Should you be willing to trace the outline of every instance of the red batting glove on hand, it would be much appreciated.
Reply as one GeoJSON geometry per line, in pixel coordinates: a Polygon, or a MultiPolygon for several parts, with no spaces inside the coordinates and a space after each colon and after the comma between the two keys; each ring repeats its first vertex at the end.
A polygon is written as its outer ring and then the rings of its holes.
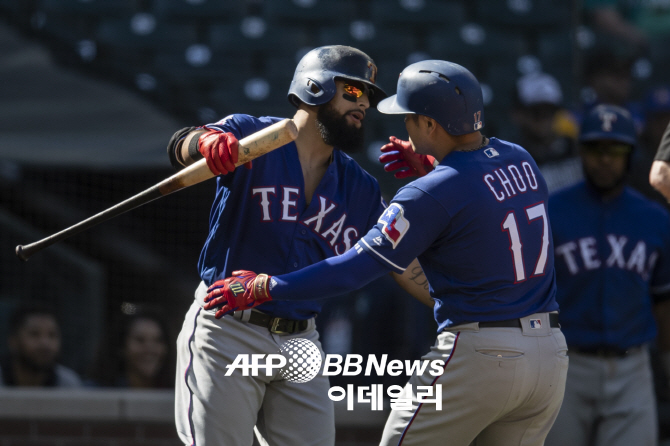
{"type": "Polygon", "coordinates": [[[253,272],[244,270],[232,271],[232,277],[217,281],[208,289],[208,293],[203,301],[207,302],[203,308],[207,310],[219,308],[214,317],[218,319],[231,312],[246,310],[257,306],[264,302],[272,300],[268,288],[270,280],[272,276],[265,274],[257,274],[253,272]]]}
{"type": "Polygon", "coordinates": [[[379,161],[384,164],[384,171],[391,172],[395,170],[401,169],[393,175],[397,178],[401,179],[413,176],[417,176],[422,177],[434,169],[435,158],[429,155],[418,154],[414,152],[409,141],[401,140],[393,136],[389,137],[390,142],[381,148],[382,155],[379,157],[379,161]]]}
{"type": "MultiPolygon", "coordinates": [[[[209,130],[198,138],[198,149],[205,159],[208,166],[211,172],[216,175],[222,175],[233,171],[238,160],[238,139],[231,133],[226,133],[216,130],[209,130]]],[[[251,160],[244,165],[249,169],[251,168],[251,160]]]]}

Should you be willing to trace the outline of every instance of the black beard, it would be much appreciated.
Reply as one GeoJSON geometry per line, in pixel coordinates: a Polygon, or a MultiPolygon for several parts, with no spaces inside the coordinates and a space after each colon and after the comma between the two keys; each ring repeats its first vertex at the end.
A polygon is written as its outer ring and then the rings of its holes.
{"type": "Polygon", "coordinates": [[[346,114],[341,115],[328,103],[321,106],[317,111],[316,124],[319,131],[324,142],[328,145],[336,147],[346,153],[353,153],[360,152],[363,147],[364,137],[364,127],[357,128],[347,122],[346,114]]]}

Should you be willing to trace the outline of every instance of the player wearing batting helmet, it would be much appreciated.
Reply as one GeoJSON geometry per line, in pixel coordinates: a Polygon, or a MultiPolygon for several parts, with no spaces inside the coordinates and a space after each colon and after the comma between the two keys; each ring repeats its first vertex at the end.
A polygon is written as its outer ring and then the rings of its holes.
{"type": "Polygon", "coordinates": [[[256,117],[234,114],[200,128],[192,127],[176,132],[167,148],[170,158],[177,167],[204,156],[211,171],[219,176],[209,221],[210,227],[198,264],[201,281],[179,336],[176,387],[176,425],[183,444],[203,446],[249,446],[253,442],[254,428],[273,445],[333,445],[335,432],[333,406],[328,396],[329,382],[324,375],[297,385],[284,379],[277,368],[265,367],[287,340],[298,337],[320,347],[314,319],[321,309],[319,292],[304,300],[268,302],[251,311],[242,309],[220,319],[215,318],[216,310],[204,308],[206,296],[220,287],[220,281],[243,267],[278,275],[294,271],[318,261],[345,253],[383,213],[384,205],[378,183],[345,153],[361,145],[364,118],[370,107],[387,96],[376,83],[376,66],[371,58],[357,49],[345,46],[327,46],[308,51],[298,65],[287,97],[297,110],[293,119],[299,131],[297,139],[253,161],[253,169],[236,169],[238,140],[280,120],[274,117],[256,117]],[[256,373],[243,370],[236,366],[252,361],[256,361],[256,373]]]}
{"type": "MultiPolygon", "coordinates": [[[[665,331],[670,325],[670,217],[666,210],[626,185],[631,155],[637,142],[634,124],[628,111],[615,105],[599,105],[591,110],[582,123],[579,142],[585,181],[553,194],[549,201],[556,260],[557,298],[561,309],[561,321],[570,350],[570,363],[563,406],[547,439],[546,445],[657,445],[658,435],[654,388],[648,346],[657,336],[654,309],[665,331]]],[[[659,336],[658,345],[670,373],[670,343],[665,336],[659,336]]]]}
{"type": "Polygon", "coordinates": [[[416,256],[429,282],[439,332],[434,347],[423,359],[444,361],[440,375],[414,373],[403,395],[411,400],[411,407],[392,411],[384,429],[381,445],[494,445],[499,446],[542,445],[562,402],[568,363],[566,342],[558,326],[553,248],[547,209],[547,186],[532,157],[520,146],[481,134],[484,122],[481,87],[475,77],[464,67],[445,61],[429,60],[409,65],[399,76],[397,94],[380,102],[377,109],[384,113],[405,115],[405,123],[410,139],[391,143],[397,150],[386,150],[384,155],[411,174],[421,176],[399,190],[377,223],[348,252],[295,272],[273,277],[246,272],[245,292],[235,296],[229,289],[240,282],[239,276],[227,279],[227,285],[209,301],[210,306],[224,305],[223,311],[239,306],[250,307],[261,301],[300,301],[314,295],[331,296],[358,288],[391,270],[401,274],[416,256]],[[433,390],[442,406],[427,403],[416,390],[419,386],[433,390]]]}

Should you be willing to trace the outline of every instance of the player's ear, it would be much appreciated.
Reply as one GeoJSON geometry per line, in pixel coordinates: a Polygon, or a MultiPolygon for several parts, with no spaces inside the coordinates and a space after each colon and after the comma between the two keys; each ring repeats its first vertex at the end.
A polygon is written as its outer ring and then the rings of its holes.
{"type": "Polygon", "coordinates": [[[421,116],[424,120],[426,131],[428,135],[434,134],[437,130],[438,125],[436,121],[432,118],[425,116],[421,116]]]}

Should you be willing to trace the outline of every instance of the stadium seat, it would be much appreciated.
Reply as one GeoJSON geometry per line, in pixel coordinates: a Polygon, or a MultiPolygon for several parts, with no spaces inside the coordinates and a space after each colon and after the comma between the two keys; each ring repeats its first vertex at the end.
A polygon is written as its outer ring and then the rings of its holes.
{"type": "Polygon", "coordinates": [[[369,54],[375,60],[387,54],[394,57],[411,52],[416,46],[416,36],[409,32],[379,26],[372,22],[360,20],[334,26],[320,28],[317,37],[317,45],[329,45],[338,44],[354,46],[369,54]]]}
{"type": "Polygon", "coordinates": [[[271,78],[265,76],[261,73],[253,73],[248,76],[234,76],[227,84],[219,84],[212,93],[211,98],[217,110],[222,110],[223,114],[238,113],[244,113],[256,116],[269,116],[292,117],[296,109],[288,102],[286,95],[291,78],[282,76],[271,78]]]}
{"type": "Polygon", "coordinates": [[[252,75],[252,56],[237,53],[211,52],[204,57],[196,58],[184,51],[168,50],[160,50],[155,53],[153,67],[159,76],[175,83],[203,85],[207,84],[214,85],[220,82],[224,83],[229,82],[235,77],[252,75]]]}
{"type": "Polygon", "coordinates": [[[371,7],[371,16],[376,23],[383,24],[388,23],[401,25],[407,23],[425,25],[430,24],[444,27],[449,26],[459,25],[465,22],[466,12],[463,2],[436,0],[373,0],[371,7]]]}
{"type": "Polygon", "coordinates": [[[153,0],[152,5],[152,11],[157,15],[162,17],[177,18],[198,18],[219,19],[223,20],[236,18],[243,15],[245,2],[241,1],[199,0],[153,0]]]}
{"type": "Polygon", "coordinates": [[[568,29],[563,31],[540,34],[537,39],[537,53],[539,58],[542,62],[543,66],[568,64],[572,61],[573,47],[574,45],[571,33],[568,29]]]}
{"type": "Polygon", "coordinates": [[[140,16],[136,15],[127,19],[111,19],[102,21],[97,32],[96,38],[100,43],[114,47],[127,47],[133,50],[142,49],[161,48],[167,46],[175,46],[179,48],[184,48],[197,42],[197,35],[196,28],[187,24],[175,23],[157,19],[150,14],[140,16]]]}
{"type": "Polygon", "coordinates": [[[292,55],[299,49],[309,44],[308,36],[305,30],[299,27],[287,27],[268,23],[261,17],[246,17],[233,24],[216,24],[211,26],[209,32],[209,41],[212,47],[217,50],[261,51],[270,49],[277,54],[292,55]]]}
{"type": "Polygon", "coordinates": [[[521,34],[503,32],[485,27],[478,24],[471,23],[463,26],[459,29],[450,29],[431,33],[427,40],[427,51],[432,57],[456,62],[465,61],[465,65],[472,64],[475,60],[484,62],[491,61],[506,61],[513,60],[528,52],[528,44],[521,34]]]}
{"type": "Polygon", "coordinates": [[[363,16],[362,11],[357,7],[357,3],[351,0],[271,0],[264,2],[263,11],[263,16],[275,23],[282,23],[291,22],[306,26],[328,23],[347,22],[353,19],[363,16]]]}
{"type": "Polygon", "coordinates": [[[509,109],[512,105],[515,92],[515,84],[520,75],[516,67],[516,59],[510,63],[504,63],[490,64],[486,66],[487,70],[484,74],[478,77],[481,83],[488,85],[491,89],[491,99],[486,108],[493,110],[502,110],[509,109]]]}
{"type": "Polygon", "coordinates": [[[80,0],[42,0],[40,8],[47,14],[51,13],[75,15],[84,15],[106,17],[117,17],[128,16],[137,11],[133,2],[128,1],[92,0],[84,1],[80,0]]]}
{"type": "Polygon", "coordinates": [[[564,28],[570,26],[570,3],[562,0],[480,0],[476,3],[477,9],[477,19],[485,23],[496,25],[522,27],[531,29],[544,28],[564,28]]]}

